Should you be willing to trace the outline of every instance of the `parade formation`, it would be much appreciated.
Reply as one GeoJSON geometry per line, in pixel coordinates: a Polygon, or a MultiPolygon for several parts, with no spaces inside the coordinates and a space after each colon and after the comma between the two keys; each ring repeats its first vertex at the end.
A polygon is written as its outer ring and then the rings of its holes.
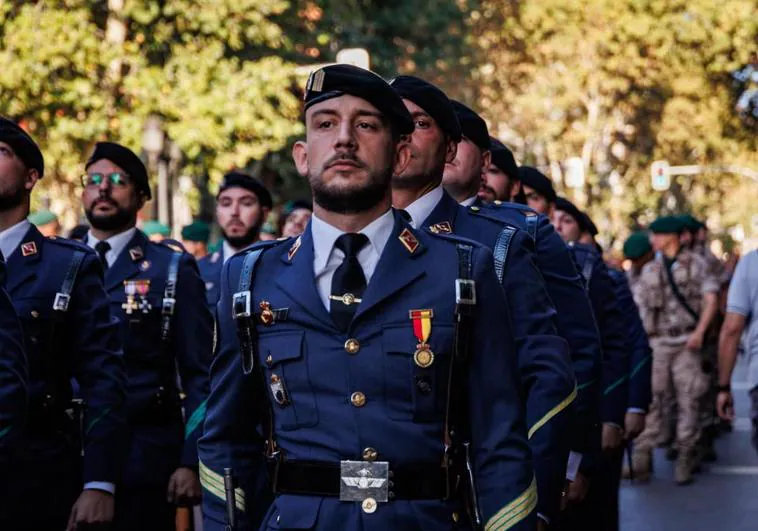
{"type": "MultiPolygon", "coordinates": [[[[729,290],[729,303],[722,306],[731,278],[723,263],[709,251],[706,225],[690,215],[662,216],[623,243],[627,270],[607,260],[591,216],[557,193],[552,180],[535,167],[521,166],[478,113],[424,79],[403,74],[388,80],[360,67],[334,63],[311,72],[304,90],[303,137],[292,146],[292,161],[310,187],[313,200],[290,203],[272,237],[264,228],[275,201],[263,182],[238,170],[225,175],[216,194],[216,219],[223,241],[209,252],[210,225],[198,221],[184,228],[181,242],[167,238],[164,227],[140,225],[137,214],[152,197],[147,167],[133,149],[103,140],[82,163],[81,202],[88,224],[79,233],[60,238],[55,217],[30,213],[31,196],[45,169],[44,155],[31,135],[11,119],[0,122],[0,530],[38,531],[95,529],[165,531],[177,529],[177,508],[203,507],[194,528],[208,531],[311,530],[619,531],[619,489],[623,477],[644,483],[654,474],[653,449],[662,446],[675,464],[675,485],[684,488],[715,455],[713,442],[734,417],[730,382],[740,336],[756,304],[747,287],[729,290]]],[[[753,275],[738,267],[740,286],[747,286],[753,275]]]]}

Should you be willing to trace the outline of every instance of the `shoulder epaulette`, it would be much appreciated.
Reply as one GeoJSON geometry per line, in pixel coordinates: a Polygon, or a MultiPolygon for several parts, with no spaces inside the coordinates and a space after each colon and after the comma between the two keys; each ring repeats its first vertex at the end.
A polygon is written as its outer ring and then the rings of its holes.
{"type": "Polygon", "coordinates": [[[505,202],[497,200],[492,203],[488,204],[487,206],[494,209],[500,208],[518,211],[525,215],[538,215],[538,213],[526,205],[520,204],[521,203],[505,202]]]}
{"type": "Polygon", "coordinates": [[[508,220],[504,219],[498,214],[497,210],[489,207],[490,206],[481,207],[475,206],[467,208],[467,212],[471,215],[489,220],[497,223],[501,225],[510,227],[515,228],[508,220]]]}
{"type": "Polygon", "coordinates": [[[81,251],[90,252],[94,253],[95,251],[83,242],[76,240],[54,236],[45,237],[45,241],[75,250],[81,251]]]}
{"type": "Polygon", "coordinates": [[[187,251],[182,244],[178,241],[173,239],[165,239],[156,243],[159,245],[170,249],[175,252],[184,253],[187,251]]]}
{"type": "Polygon", "coordinates": [[[424,228],[423,230],[425,234],[428,234],[441,239],[450,241],[457,244],[465,244],[470,245],[474,247],[480,247],[484,246],[480,243],[469,239],[454,233],[435,232],[428,228],[424,228]]]}

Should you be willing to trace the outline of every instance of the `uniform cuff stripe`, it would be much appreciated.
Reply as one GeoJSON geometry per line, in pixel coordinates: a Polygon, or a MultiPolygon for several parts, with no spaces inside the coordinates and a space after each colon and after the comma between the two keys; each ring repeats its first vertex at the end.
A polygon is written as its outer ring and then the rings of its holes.
{"type": "Polygon", "coordinates": [[[536,509],[538,498],[536,484],[536,480],[533,476],[532,482],[525,492],[502,509],[491,518],[485,527],[485,531],[505,531],[511,528],[518,523],[536,509]]]}
{"type": "Polygon", "coordinates": [[[90,431],[94,428],[94,426],[98,423],[104,418],[112,412],[112,408],[106,408],[106,409],[92,419],[91,419],[86,428],[84,434],[88,435],[90,431]]]}
{"type": "Polygon", "coordinates": [[[206,415],[207,407],[207,398],[198,406],[189,418],[186,423],[185,430],[185,440],[190,438],[191,435],[204,420],[206,415]]]}
{"type": "Polygon", "coordinates": [[[652,357],[648,355],[633,368],[629,376],[630,380],[634,377],[651,358],[652,357]]]}
{"type": "Polygon", "coordinates": [[[579,392],[589,387],[595,383],[595,380],[591,380],[591,381],[583,383],[584,384],[579,384],[577,388],[579,392]]]}
{"type": "Polygon", "coordinates": [[[536,432],[554,417],[569,406],[577,398],[577,387],[575,386],[570,395],[550,410],[537,422],[530,429],[528,433],[528,439],[531,439],[536,432]]]}
{"type": "MultiPolygon", "coordinates": [[[[202,486],[209,492],[224,502],[226,501],[226,495],[222,476],[213,471],[201,461],[199,463],[199,475],[202,486]]],[[[238,510],[245,512],[246,506],[244,492],[239,488],[235,488],[235,503],[238,510]]]]}
{"type": "Polygon", "coordinates": [[[603,394],[605,396],[609,395],[613,390],[617,388],[621,385],[627,380],[628,376],[624,374],[624,376],[620,378],[615,382],[607,387],[603,394]]]}

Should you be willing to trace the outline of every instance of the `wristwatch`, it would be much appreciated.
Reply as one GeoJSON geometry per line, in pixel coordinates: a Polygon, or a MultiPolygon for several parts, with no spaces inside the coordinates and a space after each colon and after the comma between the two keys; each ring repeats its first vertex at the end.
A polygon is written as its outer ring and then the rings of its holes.
{"type": "Polygon", "coordinates": [[[719,393],[724,392],[728,393],[731,392],[731,388],[730,384],[720,384],[717,386],[717,390],[719,393]]]}

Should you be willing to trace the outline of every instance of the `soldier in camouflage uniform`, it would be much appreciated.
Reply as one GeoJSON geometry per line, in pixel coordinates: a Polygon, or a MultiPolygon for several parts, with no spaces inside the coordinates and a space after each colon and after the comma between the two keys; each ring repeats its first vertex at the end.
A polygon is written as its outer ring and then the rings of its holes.
{"type": "Polygon", "coordinates": [[[635,298],[653,350],[652,383],[653,401],[646,419],[646,428],[636,441],[633,457],[633,466],[636,477],[644,480],[650,477],[653,447],[659,442],[662,429],[662,403],[667,393],[673,392],[677,404],[676,441],[679,452],[675,469],[676,482],[681,485],[691,483],[696,446],[701,430],[699,419],[700,404],[709,384],[701,366],[700,350],[703,346],[705,334],[717,310],[717,294],[719,286],[717,280],[708,274],[706,265],[702,257],[682,247],[678,239],[684,225],[679,218],[663,216],[650,225],[653,236],[653,246],[657,254],[655,259],[643,267],[639,281],[635,287],[635,298]]]}
{"type": "Polygon", "coordinates": [[[624,243],[623,248],[624,257],[631,261],[632,267],[626,272],[629,285],[632,291],[640,278],[642,267],[653,259],[654,255],[648,234],[642,231],[638,231],[629,236],[624,243]]]}

